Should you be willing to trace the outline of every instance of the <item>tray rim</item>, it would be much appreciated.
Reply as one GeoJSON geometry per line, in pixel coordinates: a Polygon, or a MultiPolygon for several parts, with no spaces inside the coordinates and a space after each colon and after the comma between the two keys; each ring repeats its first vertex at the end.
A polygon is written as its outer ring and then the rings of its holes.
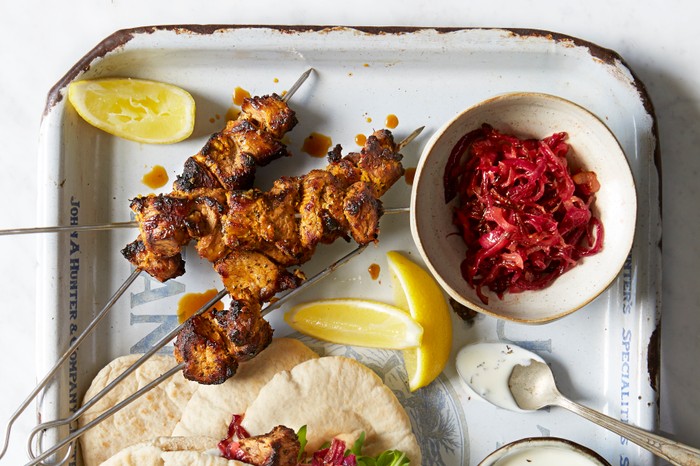
{"type": "MultiPolygon", "coordinates": [[[[656,170],[658,193],[652,193],[651,203],[655,203],[661,220],[662,164],[657,119],[651,99],[645,86],[634,71],[616,51],[602,47],[589,41],[561,33],[538,29],[489,27],[443,27],[421,26],[350,26],[328,25],[285,25],[243,24],[173,24],[144,26],[117,30],[102,40],[75,63],[64,76],[60,78],[47,94],[46,103],[42,117],[41,139],[45,139],[45,120],[64,97],[64,91],[69,83],[91,68],[96,61],[119,49],[138,36],[163,32],[204,36],[246,29],[264,29],[284,33],[311,33],[341,31],[355,31],[370,35],[401,35],[432,31],[442,34],[467,31],[481,31],[502,32],[509,35],[508,39],[515,38],[529,39],[534,38],[546,39],[556,44],[563,43],[567,46],[585,48],[593,59],[605,65],[624,68],[631,75],[629,86],[638,92],[640,102],[645,112],[651,119],[650,136],[654,138],[653,149],[650,161],[656,170]]],[[[655,391],[655,403],[657,423],[659,414],[660,352],[661,288],[655,290],[656,297],[654,329],[647,346],[648,356],[647,366],[650,385],[655,391]]],[[[661,254],[661,241],[648,245],[661,254]]],[[[50,141],[44,140],[44,144],[40,144],[39,155],[43,155],[46,145],[50,145],[50,141]]],[[[660,264],[655,271],[660,283],[661,269],[660,264]]],[[[41,415],[41,408],[37,405],[37,415],[41,415]]],[[[662,233],[660,225],[657,230],[660,238],[662,233]]]]}

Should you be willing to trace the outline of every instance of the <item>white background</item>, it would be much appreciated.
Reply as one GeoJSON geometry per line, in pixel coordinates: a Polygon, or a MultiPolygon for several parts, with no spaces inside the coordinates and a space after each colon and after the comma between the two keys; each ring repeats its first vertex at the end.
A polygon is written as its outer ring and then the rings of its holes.
{"type": "MultiPolygon", "coordinates": [[[[663,166],[663,260],[661,432],[700,448],[700,240],[700,181],[700,56],[697,26],[700,15],[695,2],[689,0],[633,1],[588,0],[584,2],[544,1],[359,1],[347,2],[313,1],[274,2],[270,0],[181,2],[156,0],[91,0],[52,2],[3,0],[0,4],[0,129],[1,153],[0,190],[5,200],[0,228],[35,226],[37,134],[48,90],[65,72],[99,41],[118,29],[155,24],[199,23],[204,24],[312,24],[538,28],[558,32],[587,40],[618,52],[646,86],[652,99],[658,120],[663,166]]],[[[35,299],[36,237],[0,237],[2,321],[0,325],[0,428],[34,386],[35,299]]],[[[16,465],[25,463],[25,439],[35,421],[31,407],[15,426],[9,452],[0,464],[16,465]]]]}

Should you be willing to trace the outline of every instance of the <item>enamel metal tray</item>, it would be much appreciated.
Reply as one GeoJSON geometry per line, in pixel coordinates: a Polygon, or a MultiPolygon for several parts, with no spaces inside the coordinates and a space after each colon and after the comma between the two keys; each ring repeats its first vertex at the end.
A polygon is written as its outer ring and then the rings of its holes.
{"type": "MultiPolygon", "coordinates": [[[[480,316],[465,322],[454,316],[454,352],[467,343],[504,340],[532,349],[552,364],[563,394],[629,423],[653,430],[657,427],[659,350],[657,329],[660,313],[660,234],[658,145],[653,110],[644,87],[617,54],[581,40],[543,31],[486,29],[204,26],[144,27],[117,32],[96,46],[51,89],[41,128],[40,161],[40,215],[43,225],[84,224],[130,220],[129,199],[150,191],[140,180],[155,164],[165,166],[172,182],[187,158],[200,150],[209,135],[222,127],[236,86],[258,95],[286,90],[309,66],[317,70],[290,101],[301,122],[288,137],[293,156],[258,170],[257,186],[266,189],[278,175],[298,175],[326,163],[301,152],[302,140],[313,131],[328,135],[346,151],[358,149],[354,137],[383,127],[387,115],[397,115],[399,123],[394,132],[399,140],[423,124],[425,132],[404,151],[406,167],[414,167],[430,134],[462,109],[500,93],[530,90],[558,95],[586,107],[601,118],[617,136],[630,161],[638,194],[637,230],[633,250],[620,276],[599,298],[571,316],[543,326],[524,326],[480,316]],[[66,102],[66,85],[75,78],[134,77],[172,82],[192,92],[198,106],[194,136],[185,142],[164,146],[143,145],[115,138],[86,124],[66,102]]],[[[327,345],[305,339],[320,352],[354,356],[377,371],[395,391],[409,413],[422,446],[425,466],[476,464],[501,444],[525,437],[550,435],[574,440],[602,454],[613,465],[653,464],[650,453],[559,408],[527,414],[507,412],[470,397],[460,384],[452,360],[441,377],[429,387],[409,395],[399,353],[327,345]]],[[[39,316],[39,376],[43,376],[62,352],[133,270],[118,251],[135,237],[134,229],[45,235],[42,239],[38,282],[39,316]]],[[[221,287],[217,275],[188,248],[186,275],[162,285],[142,273],[41,399],[39,417],[48,421],[76,409],[87,386],[100,367],[118,355],[144,351],[176,324],[176,306],[182,294],[221,287]]],[[[392,289],[384,252],[401,249],[420,261],[410,236],[408,214],[396,214],[382,218],[380,242],[298,299],[357,296],[392,301],[392,289]],[[367,270],[370,264],[380,265],[380,276],[374,281],[367,270]]],[[[302,267],[309,276],[354,247],[342,241],[320,249],[313,260],[302,267]]],[[[383,199],[386,207],[409,206],[411,186],[401,179],[383,199]]],[[[278,337],[290,334],[279,311],[270,317],[278,337]]],[[[156,192],[169,192],[171,182],[156,192]]]]}

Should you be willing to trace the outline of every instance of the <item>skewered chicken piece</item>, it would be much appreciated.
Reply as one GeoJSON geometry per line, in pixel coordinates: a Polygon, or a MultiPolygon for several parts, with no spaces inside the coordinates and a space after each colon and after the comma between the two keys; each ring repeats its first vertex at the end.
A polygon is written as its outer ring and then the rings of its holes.
{"type": "Polygon", "coordinates": [[[403,175],[403,169],[391,133],[385,129],[374,133],[360,153],[338,158],[339,148],[335,149],[325,170],[313,170],[305,176],[281,178],[270,191],[249,190],[228,192],[228,210],[222,217],[223,243],[231,249],[228,254],[214,263],[215,270],[220,274],[233,302],[230,310],[204,312],[185,323],[175,342],[175,354],[177,361],[186,363],[183,372],[186,378],[206,384],[222,383],[234,374],[240,361],[253,357],[268,345],[272,338],[272,330],[260,311],[262,305],[280,291],[298,286],[303,278],[300,272],[289,272],[286,268],[307,261],[313,254],[318,243],[329,243],[340,237],[353,239],[362,245],[377,240],[382,212],[381,202],[374,193],[381,195],[403,175]]]}
{"type": "Polygon", "coordinates": [[[207,195],[211,189],[220,188],[230,190],[251,188],[254,177],[256,165],[263,166],[278,158],[289,155],[285,145],[279,140],[298,123],[294,113],[277,94],[267,96],[246,98],[241,107],[241,112],[236,120],[229,121],[222,131],[213,135],[200,152],[186,160],[184,173],[178,176],[174,184],[174,192],[185,194],[197,194],[199,190],[205,190],[207,195]]]}
{"type": "Polygon", "coordinates": [[[250,437],[246,437],[235,440],[225,440],[226,458],[238,460],[256,466],[296,466],[298,462],[298,457],[301,446],[296,433],[291,429],[285,426],[276,426],[269,433],[250,437]]]}
{"type": "Polygon", "coordinates": [[[250,305],[244,302],[234,300],[229,310],[220,311],[212,310],[191,318],[186,327],[178,335],[174,353],[178,362],[186,361],[183,373],[187,379],[206,384],[217,384],[222,383],[235,374],[240,362],[251,359],[270,344],[272,337],[272,329],[267,321],[263,319],[259,305],[255,301],[250,305]]]}
{"type": "MultiPolygon", "coordinates": [[[[211,136],[202,150],[187,160],[182,174],[178,176],[173,185],[173,195],[137,197],[130,203],[140,227],[139,237],[121,252],[134,265],[161,281],[176,277],[184,273],[184,262],[180,253],[182,247],[193,237],[204,237],[210,234],[215,225],[210,222],[220,215],[227,191],[251,188],[257,165],[263,166],[280,157],[289,155],[285,145],[279,140],[297,124],[295,114],[277,94],[245,99],[238,119],[228,122],[223,130],[211,136]],[[159,263],[161,257],[165,263],[159,263]]],[[[206,250],[216,249],[215,238],[208,238],[204,246],[206,250]]]]}

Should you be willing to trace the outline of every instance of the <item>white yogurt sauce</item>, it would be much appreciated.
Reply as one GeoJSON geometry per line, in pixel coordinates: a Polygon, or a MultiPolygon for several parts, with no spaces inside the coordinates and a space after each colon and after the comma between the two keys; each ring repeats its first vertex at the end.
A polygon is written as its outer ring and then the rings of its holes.
{"type": "Polygon", "coordinates": [[[500,343],[479,343],[463,347],[456,356],[456,367],[461,379],[471,390],[474,394],[499,407],[513,411],[525,412],[517,406],[508,386],[508,380],[514,367],[518,365],[529,365],[531,358],[544,363],[541,357],[529,351],[512,344],[500,343]]]}
{"type": "Polygon", "coordinates": [[[569,466],[602,466],[599,462],[595,461],[587,456],[572,449],[568,448],[553,446],[533,446],[520,449],[517,449],[496,461],[492,466],[560,466],[564,465],[569,466]]]}

